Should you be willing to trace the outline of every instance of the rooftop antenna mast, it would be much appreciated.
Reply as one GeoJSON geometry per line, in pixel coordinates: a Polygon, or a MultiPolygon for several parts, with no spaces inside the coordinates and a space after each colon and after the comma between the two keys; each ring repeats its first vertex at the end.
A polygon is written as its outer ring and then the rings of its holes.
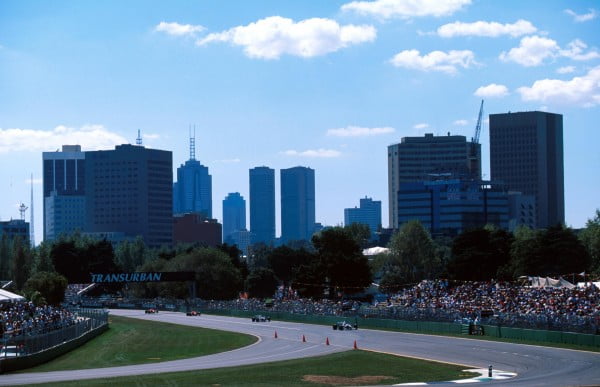
{"type": "Polygon", "coordinates": [[[35,245],[34,221],[34,208],[33,181],[33,175],[31,172],[31,184],[30,205],[30,242],[32,247],[36,246],[35,245]]]}
{"type": "Polygon", "coordinates": [[[192,135],[191,126],[190,129],[190,134],[189,138],[190,142],[190,160],[195,160],[195,125],[194,123],[193,130],[193,137],[192,135]]]}
{"type": "Polygon", "coordinates": [[[136,145],[141,146],[142,144],[142,139],[140,129],[138,129],[138,135],[136,139],[136,145]]]}
{"type": "Polygon", "coordinates": [[[28,208],[25,204],[21,203],[19,207],[20,217],[20,219],[24,221],[25,219],[25,213],[28,208]]]}

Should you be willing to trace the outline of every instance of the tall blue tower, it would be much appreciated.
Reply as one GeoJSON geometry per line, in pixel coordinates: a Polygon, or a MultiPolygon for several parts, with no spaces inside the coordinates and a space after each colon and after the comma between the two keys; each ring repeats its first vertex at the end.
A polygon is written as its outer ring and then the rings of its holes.
{"type": "Polygon", "coordinates": [[[281,219],[282,231],[281,238],[284,243],[295,240],[303,240],[310,241],[311,237],[315,230],[315,174],[313,169],[301,166],[281,170],[281,219]]]}
{"type": "Polygon", "coordinates": [[[249,170],[250,207],[250,227],[252,244],[261,242],[266,244],[270,244],[274,241],[275,237],[275,170],[263,165],[249,170]]]}
{"type": "Polygon", "coordinates": [[[194,213],[199,213],[208,218],[212,218],[212,177],[209,173],[208,168],[195,159],[195,137],[190,136],[190,159],[180,166],[177,170],[177,181],[173,187],[173,214],[194,213]]]}
{"type": "Polygon", "coordinates": [[[228,243],[232,239],[232,235],[237,231],[241,231],[246,229],[246,203],[243,197],[237,192],[233,193],[229,193],[222,203],[223,217],[223,241],[228,243]]]}

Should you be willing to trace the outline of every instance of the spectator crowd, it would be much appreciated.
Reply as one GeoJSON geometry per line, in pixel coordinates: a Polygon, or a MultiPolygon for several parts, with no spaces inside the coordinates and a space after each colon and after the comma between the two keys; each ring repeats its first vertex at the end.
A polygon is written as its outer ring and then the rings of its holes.
{"type": "Polygon", "coordinates": [[[346,301],[276,298],[270,307],[258,299],[242,299],[231,301],[206,301],[203,306],[209,309],[229,309],[283,312],[302,314],[351,316],[358,315],[365,317],[402,319],[408,320],[459,321],[467,319],[478,320],[486,324],[531,328],[572,331],[590,333],[600,333],[600,290],[593,287],[581,288],[535,288],[507,282],[467,282],[452,284],[445,280],[424,281],[388,297],[387,301],[373,304],[362,304],[355,301],[346,301]]]}
{"type": "Polygon", "coordinates": [[[34,335],[46,333],[73,325],[77,322],[77,317],[67,310],[59,307],[45,306],[36,306],[31,302],[18,301],[20,302],[14,302],[0,303],[0,338],[4,338],[15,337],[23,335],[34,335]]]}

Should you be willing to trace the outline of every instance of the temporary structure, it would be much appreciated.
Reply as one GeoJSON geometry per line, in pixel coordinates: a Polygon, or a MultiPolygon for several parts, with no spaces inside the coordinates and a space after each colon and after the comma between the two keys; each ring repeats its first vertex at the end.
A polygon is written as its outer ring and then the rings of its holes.
{"type": "Polygon", "coordinates": [[[19,301],[25,300],[25,298],[24,297],[5,290],[4,289],[0,289],[0,302],[4,302],[19,301]]]}

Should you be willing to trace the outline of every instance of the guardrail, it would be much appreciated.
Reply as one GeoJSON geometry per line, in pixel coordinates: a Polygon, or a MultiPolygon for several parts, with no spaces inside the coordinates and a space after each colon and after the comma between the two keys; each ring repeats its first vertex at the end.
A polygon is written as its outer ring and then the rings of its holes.
{"type": "MultiPolygon", "coordinates": [[[[268,314],[272,319],[288,321],[329,325],[344,319],[351,323],[357,323],[359,328],[386,329],[395,329],[409,332],[439,334],[466,335],[470,333],[470,329],[463,329],[465,324],[444,322],[420,321],[411,321],[391,319],[367,318],[362,317],[309,315],[282,312],[258,310],[254,311],[227,309],[202,309],[206,313],[236,317],[250,317],[256,314],[268,314]]],[[[526,329],[487,325],[482,325],[483,328],[481,332],[483,336],[513,339],[534,342],[570,344],[600,348],[600,335],[596,335],[566,332],[526,329]]]]}
{"type": "Polygon", "coordinates": [[[79,346],[101,333],[108,328],[108,312],[103,310],[77,309],[71,311],[76,315],[77,322],[69,326],[39,334],[22,334],[18,335],[6,334],[0,339],[0,372],[3,372],[27,368],[45,362],[79,346]]]}

